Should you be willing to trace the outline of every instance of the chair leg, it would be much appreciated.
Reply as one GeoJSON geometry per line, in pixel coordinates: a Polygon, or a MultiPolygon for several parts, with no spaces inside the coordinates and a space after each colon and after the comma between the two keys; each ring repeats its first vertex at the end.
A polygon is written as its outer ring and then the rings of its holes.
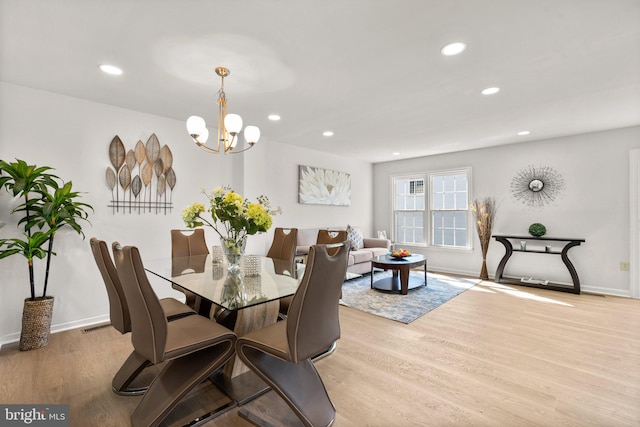
{"type": "Polygon", "coordinates": [[[297,364],[282,360],[247,345],[239,345],[237,351],[240,359],[263,379],[272,389],[278,393],[297,415],[305,426],[312,427],[328,426],[332,424],[336,413],[335,408],[330,399],[323,382],[313,364],[309,359],[297,364]]]}
{"type": "Polygon", "coordinates": [[[228,360],[234,353],[234,343],[230,339],[215,345],[169,361],[152,382],[148,390],[144,395],[142,399],[131,415],[131,422],[133,427],[140,426],[157,426],[192,388],[198,385],[228,360]]]}
{"type": "Polygon", "coordinates": [[[115,393],[119,395],[140,395],[145,393],[149,386],[134,388],[128,388],[131,383],[150,363],[147,359],[141,356],[134,351],[130,355],[115,375],[112,381],[112,388],[115,393]]]}

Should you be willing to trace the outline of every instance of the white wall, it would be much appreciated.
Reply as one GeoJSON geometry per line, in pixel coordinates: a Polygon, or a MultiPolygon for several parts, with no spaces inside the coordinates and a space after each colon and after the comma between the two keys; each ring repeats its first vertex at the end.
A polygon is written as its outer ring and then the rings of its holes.
{"type": "MultiPolygon", "coordinates": [[[[33,164],[52,166],[61,178],[72,181],[75,189],[84,193],[82,201],[91,204],[95,210],[84,229],[87,240],[68,230],[58,232],[54,249],[58,254],[53,260],[48,294],[55,296],[52,332],[108,320],[108,302],[104,287],[89,248],[88,238],[94,236],[109,242],[117,241],[138,246],[146,259],[155,259],[170,256],[170,228],[184,228],[180,214],[183,207],[196,201],[206,202],[200,191],[201,186],[209,190],[220,185],[232,185],[236,191],[250,198],[263,194],[268,195],[274,206],[281,206],[284,213],[274,218],[274,226],[314,226],[344,224],[348,221],[370,230],[372,226],[371,197],[372,168],[369,164],[309,150],[289,147],[263,137],[256,147],[244,155],[227,156],[206,154],[195,146],[188,136],[183,122],[0,82],[0,158],[9,162],[19,157],[33,164]],[[105,180],[105,170],[109,166],[108,147],[114,135],[119,135],[128,150],[140,139],[144,142],[155,132],[161,145],[167,144],[173,153],[177,182],[172,198],[174,210],[166,214],[114,214],[108,206],[111,195],[105,180]],[[297,200],[297,167],[299,163],[351,172],[353,189],[352,206],[347,208],[298,205],[297,200]]],[[[25,258],[15,256],[0,260],[0,344],[17,340],[19,336],[23,300],[29,295],[28,271],[25,258]]],[[[2,190],[0,194],[0,221],[7,224],[0,229],[0,238],[20,235],[10,211],[19,203],[2,190]]],[[[271,240],[271,233],[250,237],[248,251],[264,254],[271,240]]],[[[179,295],[165,283],[153,281],[159,296],[179,295]]],[[[40,261],[36,266],[36,287],[42,288],[43,269],[40,261]]],[[[207,229],[208,244],[217,244],[217,236],[207,229]]]]}
{"type": "MultiPolygon", "coordinates": [[[[472,197],[495,196],[499,205],[493,234],[528,235],[528,226],[537,221],[546,225],[548,236],[576,238],[586,238],[586,243],[570,250],[568,254],[579,275],[583,290],[614,295],[630,296],[630,272],[620,270],[620,262],[630,260],[629,175],[629,155],[631,149],[640,147],[640,126],[621,129],[511,145],[378,164],[374,165],[375,210],[374,224],[376,229],[390,229],[390,176],[395,174],[432,171],[465,166],[472,166],[472,197]],[[510,191],[511,180],[519,170],[529,165],[548,165],[553,167],[563,176],[566,187],[559,200],[542,208],[529,208],[512,197],[510,191]]],[[[475,275],[479,274],[482,259],[477,236],[474,230],[474,249],[469,251],[428,248],[411,248],[427,256],[430,269],[475,275]]],[[[507,265],[506,274],[518,276],[536,276],[570,284],[570,277],[559,256],[514,254],[507,265]]],[[[504,252],[504,247],[494,240],[489,247],[487,262],[491,278],[504,252]]]]}

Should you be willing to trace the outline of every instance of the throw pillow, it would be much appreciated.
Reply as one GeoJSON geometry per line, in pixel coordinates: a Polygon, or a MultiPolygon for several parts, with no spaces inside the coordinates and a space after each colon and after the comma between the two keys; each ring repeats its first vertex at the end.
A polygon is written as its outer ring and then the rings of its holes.
{"type": "Polygon", "coordinates": [[[347,224],[347,239],[350,243],[352,250],[360,250],[363,246],[363,237],[359,230],[347,224]]]}

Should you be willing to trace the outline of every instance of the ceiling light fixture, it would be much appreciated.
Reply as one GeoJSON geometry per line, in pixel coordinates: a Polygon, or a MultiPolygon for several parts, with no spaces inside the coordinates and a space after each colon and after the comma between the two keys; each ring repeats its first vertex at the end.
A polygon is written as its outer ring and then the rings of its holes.
{"type": "Polygon", "coordinates": [[[98,67],[101,71],[107,74],[114,75],[122,75],[123,73],[122,69],[118,67],[112,65],[106,64],[100,64],[98,67]]]}
{"type": "Polygon", "coordinates": [[[332,131],[324,131],[323,134],[323,136],[329,137],[334,135],[334,132],[332,131]]]}
{"type": "Polygon", "coordinates": [[[492,95],[498,93],[500,90],[500,88],[496,87],[490,87],[485,89],[480,92],[484,95],[492,95]]]}
{"type": "Polygon", "coordinates": [[[274,121],[279,121],[281,118],[281,116],[276,114],[270,114],[268,117],[269,120],[274,121]]]}
{"type": "Polygon", "coordinates": [[[441,54],[445,56],[451,56],[456,55],[462,52],[466,49],[466,44],[461,42],[454,42],[449,44],[448,44],[441,49],[441,54]]]}
{"type": "Polygon", "coordinates": [[[521,131],[517,133],[517,135],[522,136],[529,135],[530,133],[530,131],[528,131],[524,130],[526,131],[521,131]]]}
{"type": "Polygon", "coordinates": [[[190,116],[187,120],[186,126],[189,134],[198,146],[202,149],[210,153],[219,154],[219,153],[232,154],[244,152],[253,147],[260,137],[260,131],[258,127],[254,126],[246,126],[244,130],[244,137],[249,146],[241,150],[234,151],[238,141],[238,135],[242,128],[243,122],[241,117],[236,114],[227,114],[227,104],[226,95],[224,91],[224,78],[228,76],[230,72],[227,68],[221,67],[216,67],[215,71],[221,78],[221,86],[218,92],[218,102],[217,145],[216,150],[205,145],[209,135],[205,120],[198,116],[190,116]]]}

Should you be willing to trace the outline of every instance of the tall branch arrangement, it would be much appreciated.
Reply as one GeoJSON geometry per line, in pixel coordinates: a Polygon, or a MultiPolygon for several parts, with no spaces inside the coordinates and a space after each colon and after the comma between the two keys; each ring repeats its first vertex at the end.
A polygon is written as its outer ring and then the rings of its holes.
{"type": "Polygon", "coordinates": [[[473,212],[482,252],[483,262],[480,278],[484,279],[488,279],[488,274],[486,266],[486,257],[491,239],[492,231],[497,207],[495,199],[491,197],[474,199],[470,206],[473,212]]]}

